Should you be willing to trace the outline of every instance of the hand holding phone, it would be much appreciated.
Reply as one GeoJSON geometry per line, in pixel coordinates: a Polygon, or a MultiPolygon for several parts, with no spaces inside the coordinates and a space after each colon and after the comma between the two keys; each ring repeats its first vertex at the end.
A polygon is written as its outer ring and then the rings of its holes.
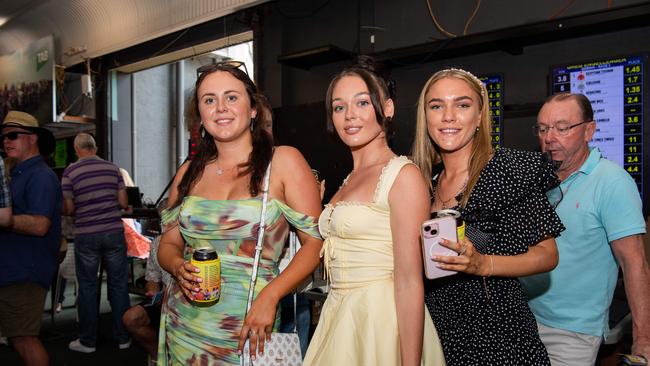
{"type": "Polygon", "coordinates": [[[457,256],[456,252],[439,244],[443,238],[457,243],[457,237],[456,220],[454,217],[446,216],[425,221],[422,225],[422,244],[425,275],[428,279],[433,279],[456,274],[456,271],[446,270],[442,269],[437,266],[437,262],[433,261],[432,256],[436,255],[445,256],[457,256]]]}

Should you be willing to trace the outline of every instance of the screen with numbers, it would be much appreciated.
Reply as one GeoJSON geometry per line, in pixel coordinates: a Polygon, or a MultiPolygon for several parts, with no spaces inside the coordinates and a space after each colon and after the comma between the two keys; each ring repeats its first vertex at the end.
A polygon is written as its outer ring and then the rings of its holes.
{"type": "Polygon", "coordinates": [[[552,69],[552,87],[553,93],[563,92],[580,93],[588,97],[593,107],[596,124],[596,131],[590,144],[599,148],[604,157],[621,165],[636,181],[640,192],[643,196],[644,167],[643,162],[644,80],[645,55],[599,60],[591,62],[560,67],[552,69]]]}
{"type": "Polygon", "coordinates": [[[504,96],[503,92],[504,88],[503,77],[501,74],[496,74],[490,75],[477,76],[485,85],[488,92],[490,114],[492,119],[492,129],[491,134],[493,147],[497,148],[501,146],[502,142],[502,125],[504,100],[504,96]]]}

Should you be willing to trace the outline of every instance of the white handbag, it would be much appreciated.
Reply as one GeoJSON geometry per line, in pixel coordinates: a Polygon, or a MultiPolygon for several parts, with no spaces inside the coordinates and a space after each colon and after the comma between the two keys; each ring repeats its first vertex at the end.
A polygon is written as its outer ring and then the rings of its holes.
{"type": "MultiPolygon", "coordinates": [[[[255,360],[250,360],[249,340],[246,341],[240,360],[240,366],[298,366],[302,365],[302,357],[299,339],[297,331],[297,321],[294,321],[294,327],[293,332],[289,333],[272,332],[270,342],[265,342],[263,355],[257,354],[255,360]]],[[[246,309],[246,315],[250,309],[253,299],[259,264],[263,244],[263,240],[265,229],[265,217],[268,197],[271,163],[269,163],[265,174],[262,201],[262,208],[255,254],[250,284],[246,309]]],[[[295,254],[295,235],[290,238],[290,247],[291,259],[295,254]]],[[[294,319],[296,318],[297,296],[294,291],[294,319]]]]}

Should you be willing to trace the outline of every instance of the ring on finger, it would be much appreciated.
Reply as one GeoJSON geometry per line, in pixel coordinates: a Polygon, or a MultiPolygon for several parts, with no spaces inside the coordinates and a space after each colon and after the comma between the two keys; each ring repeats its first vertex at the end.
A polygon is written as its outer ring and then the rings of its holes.
{"type": "Polygon", "coordinates": [[[467,245],[465,244],[462,245],[462,249],[458,254],[459,256],[465,254],[465,253],[467,249],[467,245]]]}
{"type": "Polygon", "coordinates": [[[248,335],[251,336],[255,336],[257,335],[256,331],[255,331],[251,329],[250,331],[249,329],[248,335]]]}

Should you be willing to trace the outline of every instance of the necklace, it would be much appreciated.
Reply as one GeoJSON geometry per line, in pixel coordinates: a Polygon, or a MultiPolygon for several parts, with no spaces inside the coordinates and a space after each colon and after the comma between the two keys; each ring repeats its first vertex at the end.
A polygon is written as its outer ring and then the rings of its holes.
{"type": "Polygon", "coordinates": [[[216,168],[215,172],[216,172],[217,175],[223,175],[226,171],[230,171],[238,167],[240,165],[238,164],[234,165],[233,167],[224,169],[225,168],[221,168],[217,162],[215,162],[216,168]]]}
{"type": "Polygon", "coordinates": [[[466,177],[460,189],[456,193],[446,200],[443,199],[440,194],[440,184],[442,172],[438,177],[437,183],[436,185],[435,196],[442,204],[442,209],[452,208],[454,206],[449,206],[449,203],[453,201],[451,200],[455,200],[457,201],[458,196],[463,192],[467,185],[469,176],[466,177]]]}

